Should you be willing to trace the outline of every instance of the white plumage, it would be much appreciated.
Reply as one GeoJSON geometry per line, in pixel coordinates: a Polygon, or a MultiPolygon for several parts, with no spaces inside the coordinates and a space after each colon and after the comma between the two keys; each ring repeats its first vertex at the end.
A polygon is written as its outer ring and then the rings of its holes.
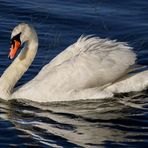
{"type": "MultiPolygon", "coordinates": [[[[148,84],[148,71],[143,72],[139,73],[132,77],[128,77],[127,74],[131,66],[135,64],[136,56],[131,47],[130,47],[125,43],[107,39],[102,39],[98,37],[88,36],[81,36],[77,41],[66,49],[56,57],[48,64],[44,66],[37,76],[32,80],[15,91],[14,94],[6,95],[12,98],[22,98],[40,102],[61,101],[67,101],[83,99],[94,99],[101,98],[112,97],[114,93],[136,91],[140,91],[147,88],[148,84]],[[123,80],[120,78],[125,77],[126,74],[127,78],[123,80]]],[[[29,36],[29,34],[34,35],[34,29],[32,32],[29,28],[33,28],[26,24],[20,24],[19,28],[26,26],[26,30],[30,31],[26,34],[29,36]]],[[[30,54],[27,55],[31,57],[31,52],[37,52],[33,44],[31,46],[28,42],[26,49],[30,50],[30,54]]],[[[33,43],[37,42],[37,38],[33,38],[33,43]]],[[[15,77],[22,77],[18,73],[15,77]]],[[[19,59],[19,65],[23,62],[19,59]]],[[[16,26],[15,31],[19,32],[16,26]]],[[[11,90],[7,90],[12,92],[12,87],[11,90]]],[[[16,68],[18,65],[15,64],[16,68]]],[[[20,32],[22,31],[20,28],[20,32]]],[[[11,70],[12,73],[12,67],[11,70]]]]}

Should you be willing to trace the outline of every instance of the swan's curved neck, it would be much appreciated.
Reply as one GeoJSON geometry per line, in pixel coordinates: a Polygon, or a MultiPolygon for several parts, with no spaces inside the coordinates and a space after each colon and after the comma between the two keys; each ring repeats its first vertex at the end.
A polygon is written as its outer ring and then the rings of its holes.
{"type": "Polygon", "coordinates": [[[9,99],[9,97],[13,91],[13,89],[18,80],[20,79],[27,70],[31,64],[36,54],[38,46],[38,40],[35,32],[34,37],[32,34],[32,39],[27,42],[26,42],[25,46],[17,57],[13,62],[4,72],[0,79],[0,97],[4,98],[5,99],[9,99]]]}

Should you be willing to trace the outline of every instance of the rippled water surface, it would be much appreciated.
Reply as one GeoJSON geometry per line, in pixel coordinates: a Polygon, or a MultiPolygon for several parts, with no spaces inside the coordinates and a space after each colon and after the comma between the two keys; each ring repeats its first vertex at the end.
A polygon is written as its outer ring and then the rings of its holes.
{"type": "MultiPolygon", "coordinates": [[[[51,148],[61,147],[68,148],[86,147],[91,148],[109,148],[113,147],[125,148],[129,147],[140,148],[148,148],[148,91],[129,94],[122,94],[110,99],[87,101],[65,102],[40,104],[23,100],[12,100],[8,102],[1,100],[0,103],[0,148],[8,148],[17,147],[26,148],[30,147],[51,148]]],[[[128,42],[134,49],[138,56],[137,64],[148,65],[148,0],[126,0],[122,1],[116,0],[71,0],[67,1],[59,0],[36,0],[32,1],[26,0],[0,0],[0,73],[2,73],[11,62],[7,57],[10,46],[9,43],[11,31],[18,23],[25,22],[32,24],[38,32],[40,45],[36,59],[28,71],[17,85],[24,84],[35,76],[41,68],[65,48],[74,42],[82,34],[95,34],[96,36],[105,37],[121,41],[128,42]]]]}

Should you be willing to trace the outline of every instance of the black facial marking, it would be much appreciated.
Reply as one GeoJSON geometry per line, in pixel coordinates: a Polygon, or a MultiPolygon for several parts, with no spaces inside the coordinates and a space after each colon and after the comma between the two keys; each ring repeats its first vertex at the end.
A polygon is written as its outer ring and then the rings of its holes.
{"type": "Polygon", "coordinates": [[[12,44],[14,48],[15,44],[14,40],[16,40],[20,42],[21,45],[21,41],[20,38],[21,32],[12,38],[10,44],[11,42],[11,46],[12,44]]]}

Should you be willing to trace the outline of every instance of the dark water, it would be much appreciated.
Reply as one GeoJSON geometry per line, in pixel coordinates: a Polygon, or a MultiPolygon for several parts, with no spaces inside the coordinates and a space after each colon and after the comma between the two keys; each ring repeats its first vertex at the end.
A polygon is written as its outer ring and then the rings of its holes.
{"type": "MultiPolygon", "coordinates": [[[[23,148],[34,147],[73,148],[82,147],[91,148],[95,147],[100,148],[109,148],[113,147],[125,148],[129,147],[136,148],[144,148],[148,147],[148,91],[138,93],[119,96],[111,99],[87,101],[67,102],[44,104],[39,104],[30,102],[18,101],[13,100],[9,102],[0,101],[0,148],[18,147],[23,148]]],[[[0,73],[2,73],[10,63],[7,57],[10,46],[9,43],[11,31],[18,23],[25,22],[32,24],[38,32],[40,45],[37,56],[33,64],[17,85],[25,83],[36,75],[42,67],[66,47],[74,42],[82,34],[94,34],[101,37],[107,37],[109,38],[127,42],[133,47],[138,56],[137,63],[145,65],[148,65],[148,0],[126,0],[122,1],[116,0],[71,0],[67,1],[59,0],[35,0],[32,2],[28,0],[0,0],[0,73]]]]}

